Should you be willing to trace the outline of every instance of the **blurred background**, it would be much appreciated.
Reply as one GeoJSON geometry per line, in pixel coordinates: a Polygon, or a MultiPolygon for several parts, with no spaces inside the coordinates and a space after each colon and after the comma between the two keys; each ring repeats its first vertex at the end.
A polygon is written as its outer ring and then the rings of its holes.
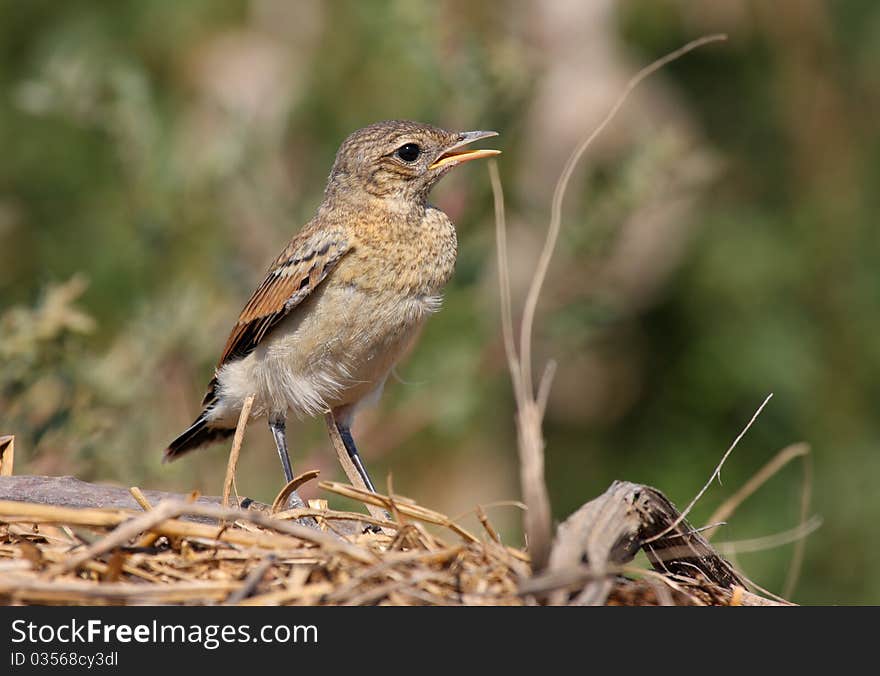
{"type": "MultiPolygon", "coordinates": [[[[17,435],[16,473],[60,474],[158,489],[220,493],[229,445],[218,445],[162,467],[161,449],[192,420],[233,320],[276,252],[316,209],[337,145],[352,130],[384,118],[411,118],[455,129],[497,129],[508,208],[514,297],[520,306],[547,226],[551,193],[567,155],[599,121],[638,68],[700,34],[725,32],[729,42],[705,47],[664,69],[640,88],[581,163],[566,198],[562,236],[549,274],[536,329],[536,369],[551,357],[560,363],[546,415],[547,477],[555,516],[560,520],[618,478],[657,486],[683,508],[769,392],[776,394],[691,516],[698,525],[783,447],[802,440],[812,445],[811,511],[824,525],[809,537],[794,600],[803,603],[880,603],[880,490],[880,237],[877,232],[880,171],[880,5],[869,0],[692,3],[681,0],[506,2],[195,0],[179,3],[1,0],[0,25],[0,432],[17,435]]],[[[458,224],[461,256],[442,311],[430,321],[417,348],[398,368],[377,408],[361,414],[354,432],[379,484],[393,471],[394,490],[453,516],[518,494],[513,403],[500,337],[491,191],[484,163],[454,171],[432,195],[458,224]]],[[[737,542],[785,532],[799,524],[805,466],[794,461],[738,509],[714,541],[737,542]]],[[[249,427],[237,480],[239,493],[269,502],[283,483],[273,445],[263,423],[249,427]]],[[[324,478],[342,478],[320,419],[289,427],[295,470],[319,468],[324,478]]],[[[745,574],[771,591],[784,591],[794,545],[769,547],[734,554],[745,574]]],[[[510,543],[521,543],[518,511],[496,506],[489,516],[510,543]]]]}

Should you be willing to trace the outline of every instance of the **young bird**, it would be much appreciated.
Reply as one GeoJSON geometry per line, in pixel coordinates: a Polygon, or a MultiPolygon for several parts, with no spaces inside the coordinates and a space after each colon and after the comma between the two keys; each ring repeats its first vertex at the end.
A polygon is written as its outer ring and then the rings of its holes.
{"type": "Polygon", "coordinates": [[[285,438],[285,423],[289,411],[300,417],[331,412],[350,459],[371,492],[375,488],[361,460],[349,429],[358,406],[380,395],[387,376],[429,315],[440,308],[442,290],[453,272],[457,249],[456,231],[447,214],[427,203],[430,190],[451,168],[468,161],[500,154],[498,150],[467,150],[467,144],[498,134],[491,131],[452,132],[412,121],[384,121],[352,133],[339,147],[317,215],[285,246],[246,305],[233,328],[202,403],[203,410],[191,426],[167,446],[164,460],[172,460],[189,451],[233,434],[245,399],[255,394],[251,418],[267,416],[287,482],[293,479],[285,438]]]}

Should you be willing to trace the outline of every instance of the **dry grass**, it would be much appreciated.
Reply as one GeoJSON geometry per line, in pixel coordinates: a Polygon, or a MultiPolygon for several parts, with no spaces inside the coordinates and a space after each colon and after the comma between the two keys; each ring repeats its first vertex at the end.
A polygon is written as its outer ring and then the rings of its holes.
{"type": "MultiPolygon", "coordinates": [[[[0,501],[0,602],[11,604],[227,604],[250,605],[320,604],[339,605],[487,605],[522,604],[517,582],[530,573],[525,552],[502,545],[486,519],[487,537],[482,541],[446,516],[393,496],[368,494],[370,500],[394,513],[394,521],[380,521],[384,533],[351,531],[352,519],[376,523],[371,517],[319,508],[292,510],[271,516],[260,511],[166,500],[142,513],[127,510],[85,509],[0,501]],[[319,521],[319,530],[297,524],[292,518],[309,515],[319,521]],[[444,529],[449,535],[428,531],[427,524],[444,529]],[[212,519],[212,523],[192,521],[192,517],[212,519]]],[[[321,484],[329,491],[358,498],[359,489],[339,484],[321,484]]]]}
{"type": "MultiPolygon", "coordinates": [[[[324,491],[370,502],[394,515],[389,521],[358,514],[327,509],[325,500],[312,501],[311,507],[280,512],[171,500],[153,506],[136,488],[131,491],[144,510],[75,508],[0,500],[0,604],[102,605],[529,605],[549,591],[571,587],[573,580],[565,576],[533,577],[528,552],[504,545],[482,508],[476,510],[484,531],[472,534],[453,519],[398,495],[371,494],[344,484],[321,482],[324,491]],[[319,523],[318,530],[293,521],[307,515],[319,523]],[[364,531],[366,522],[381,526],[382,532],[364,531]]],[[[608,605],[727,605],[761,600],[740,589],[726,589],[700,578],[622,566],[599,573],[612,581],[608,605]]],[[[595,579],[597,572],[589,569],[584,580],[595,579]]]]}

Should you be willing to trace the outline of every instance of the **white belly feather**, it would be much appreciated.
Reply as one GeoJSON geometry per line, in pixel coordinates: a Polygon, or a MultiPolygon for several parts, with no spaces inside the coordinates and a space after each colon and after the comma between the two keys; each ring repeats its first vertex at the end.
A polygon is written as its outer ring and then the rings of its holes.
{"type": "Polygon", "coordinates": [[[245,399],[252,393],[256,395],[252,416],[292,413],[299,417],[319,415],[339,406],[355,406],[380,390],[389,372],[428,316],[441,308],[442,296],[424,294],[412,297],[391,299],[371,297],[352,288],[329,285],[316,293],[272,331],[255,351],[244,358],[224,365],[218,373],[218,402],[208,418],[234,425],[245,399]]]}

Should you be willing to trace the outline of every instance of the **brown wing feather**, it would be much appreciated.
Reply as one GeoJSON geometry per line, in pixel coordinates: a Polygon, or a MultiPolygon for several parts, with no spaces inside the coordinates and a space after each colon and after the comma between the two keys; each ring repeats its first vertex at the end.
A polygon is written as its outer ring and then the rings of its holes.
{"type": "Polygon", "coordinates": [[[341,233],[326,230],[318,231],[306,229],[295,238],[271,266],[265,278],[243,309],[230,335],[218,364],[218,368],[230,360],[243,357],[252,352],[269,331],[308,296],[323,281],[350,247],[341,233]]]}

